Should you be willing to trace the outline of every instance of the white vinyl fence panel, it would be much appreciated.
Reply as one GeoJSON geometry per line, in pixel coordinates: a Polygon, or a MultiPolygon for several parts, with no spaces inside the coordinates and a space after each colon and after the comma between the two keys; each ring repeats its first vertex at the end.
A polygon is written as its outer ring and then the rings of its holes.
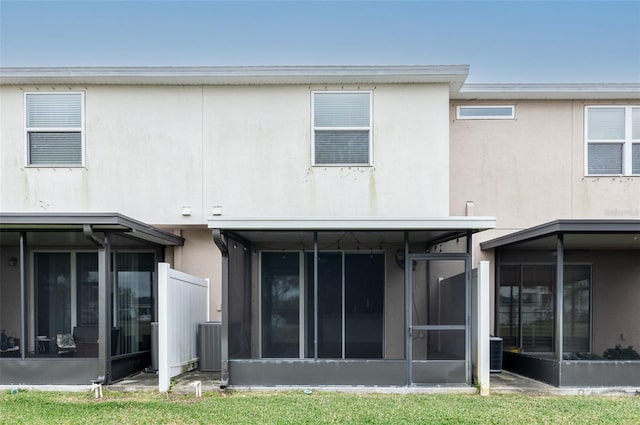
{"type": "Polygon", "coordinates": [[[489,299],[490,273],[488,261],[480,261],[477,269],[473,269],[472,278],[472,357],[473,373],[481,395],[488,395],[490,390],[490,310],[489,299]]]}
{"type": "Polygon", "coordinates": [[[193,369],[197,366],[198,360],[197,333],[199,324],[207,321],[209,284],[209,280],[196,277],[171,269],[167,263],[158,263],[158,369],[159,379],[159,392],[168,392],[172,377],[193,369]]]}

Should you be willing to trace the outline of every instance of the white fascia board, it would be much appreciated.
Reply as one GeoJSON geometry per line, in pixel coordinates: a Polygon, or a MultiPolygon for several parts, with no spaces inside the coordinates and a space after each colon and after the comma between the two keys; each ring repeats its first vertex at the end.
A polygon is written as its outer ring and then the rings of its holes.
{"type": "Polygon", "coordinates": [[[428,83],[446,83],[451,85],[451,91],[457,91],[468,77],[469,65],[416,65],[414,66],[293,66],[271,67],[252,66],[242,67],[84,67],[50,68],[43,67],[27,68],[0,68],[0,84],[8,85],[29,84],[93,84],[102,85],[117,84],[162,85],[266,85],[289,84],[337,84],[428,83]]]}
{"type": "Polygon", "coordinates": [[[214,216],[208,219],[208,227],[213,228],[233,230],[397,230],[413,230],[490,229],[496,227],[496,217],[489,217],[452,216],[448,217],[425,218],[400,217],[396,218],[360,217],[327,218],[323,217],[273,217],[263,218],[214,216]]]}
{"type": "Polygon", "coordinates": [[[490,100],[529,99],[640,99],[640,83],[587,83],[583,84],[464,84],[458,92],[451,95],[451,99],[470,100],[490,100]]]}

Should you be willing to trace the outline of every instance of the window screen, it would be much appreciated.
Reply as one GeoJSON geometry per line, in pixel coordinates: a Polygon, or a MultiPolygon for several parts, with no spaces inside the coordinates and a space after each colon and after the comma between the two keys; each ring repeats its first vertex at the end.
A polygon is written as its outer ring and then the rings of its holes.
{"type": "Polygon", "coordinates": [[[83,115],[83,93],[28,93],[25,95],[27,144],[28,150],[28,164],[33,165],[56,166],[54,165],[75,166],[82,165],[83,115]]]}
{"type": "Polygon", "coordinates": [[[313,148],[314,164],[319,165],[345,165],[349,164],[366,165],[370,164],[371,134],[371,92],[315,92],[313,96],[314,150],[313,148]]]}
{"type": "Polygon", "coordinates": [[[586,108],[586,124],[585,128],[586,138],[586,166],[588,175],[623,175],[640,174],[640,155],[638,145],[640,134],[640,107],[634,106],[615,105],[617,106],[594,106],[586,108]]]}

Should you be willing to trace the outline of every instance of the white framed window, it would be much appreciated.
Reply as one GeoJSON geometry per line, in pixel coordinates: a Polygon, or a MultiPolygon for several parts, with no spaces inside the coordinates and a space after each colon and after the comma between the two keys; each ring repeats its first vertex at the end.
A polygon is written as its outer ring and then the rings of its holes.
{"type": "Polygon", "coordinates": [[[84,165],[84,92],[26,92],[25,97],[26,161],[28,166],[49,167],[79,167],[84,165]]]}
{"type": "Polygon", "coordinates": [[[372,164],[372,91],[314,91],[312,95],[312,165],[344,165],[367,166],[372,164]]]}
{"type": "Polygon", "coordinates": [[[640,175],[640,106],[626,105],[585,106],[585,175],[640,175]]]}
{"type": "Polygon", "coordinates": [[[471,120],[482,119],[484,120],[515,119],[515,105],[461,105],[457,107],[457,119],[462,120],[466,119],[471,120]]]}

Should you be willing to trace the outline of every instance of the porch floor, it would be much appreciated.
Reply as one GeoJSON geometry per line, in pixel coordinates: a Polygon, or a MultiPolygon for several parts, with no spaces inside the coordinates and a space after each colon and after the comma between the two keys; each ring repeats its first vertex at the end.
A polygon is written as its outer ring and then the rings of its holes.
{"type": "MultiPolygon", "coordinates": [[[[537,395],[557,395],[571,393],[564,389],[559,388],[507,371],[503,371],[499,373],[492,373],[490,379],[491,393],[498,394],[504,394],[515,393],[537,395]]],[[[203,391],[220,391],[220,372],[208,372],[192,371],[172,378],[173,384],[170,391],[180,394],[187,394],[194,393],[194,388],[189,385],[195,381],[201,381],[203,391]]],[[[113,391],[158,391],[158,374],[151,372],[143,372],[110,385],[106,388],[113,391]]],[[[404,393],[417,392],[450,392],[454,393],[470,389],[470,387],[419,387],[405,388],[397,387],[389,388],[389,392],[400,392],[404,393]]],[[[384,387],[374,387],[370,388],[357,386],[352,388],[340,387],[323,387],[327,390],[365,392],[371,391],[384,392],[384,387]]],[[[252,389],[286,389],[283,387],[251,387],[252,389]]]]}

